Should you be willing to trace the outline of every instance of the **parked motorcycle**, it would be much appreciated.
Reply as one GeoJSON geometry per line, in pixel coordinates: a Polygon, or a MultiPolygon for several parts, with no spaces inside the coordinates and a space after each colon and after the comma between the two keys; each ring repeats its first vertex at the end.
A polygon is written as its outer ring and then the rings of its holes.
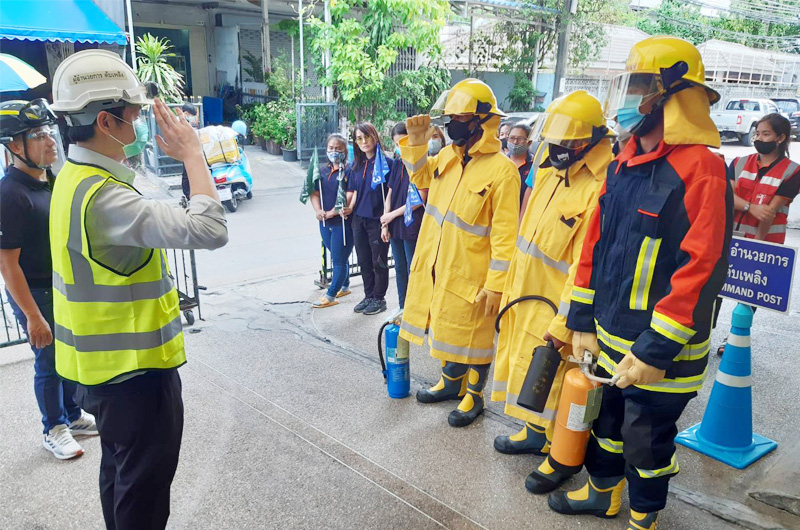
{"type": "Polygon", "coordinates": [[[241,121],[235,121],[230,128],[219,126],[206,127],[200,130],[200,136],[206,159],[208,163],[222,203],[230,213],[237,211],[239,204],[242,200],[252,198],[253,179],[250,164],[238,140],[246,136],[247,132],[246,124],[241,121]]]}

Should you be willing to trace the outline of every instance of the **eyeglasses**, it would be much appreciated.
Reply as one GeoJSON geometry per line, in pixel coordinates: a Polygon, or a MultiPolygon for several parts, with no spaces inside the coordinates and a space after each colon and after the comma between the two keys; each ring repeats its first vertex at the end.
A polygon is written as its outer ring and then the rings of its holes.
{"type": "Polygon", "coordinates": [[[368,136],[357,136],[354,140],[358,143],[364,143],[368,141],[368,140],[372,138],[368,136]]]}
{"type": "Polygon", "coordinates": [[[507,139],[509,143],[512,143],[518,145],[522,145],[526,143],[527,141],[527,137],[509,136],[507,139]]]}

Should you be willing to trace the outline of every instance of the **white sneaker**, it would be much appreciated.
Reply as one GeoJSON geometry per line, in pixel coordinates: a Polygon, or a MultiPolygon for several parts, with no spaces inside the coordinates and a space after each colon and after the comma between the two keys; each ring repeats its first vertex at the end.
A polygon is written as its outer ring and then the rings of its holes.
{"type": "Polygon", "coordinates": [[[44,435],[43,444],[45,448],[53,453],[55,457],[61,460],[70,459],[82,455],[84,452],[83,448],[75,441],[69,429],[66,425],[61,424],[52,428],[48,433],[44,435]]]}
{"type": "Polygon", "coordinates": [[[74,437],[78,435],[87,436],[95,435],[99,434],[96,424],[94,415],[82,410],[82,414],[80,418],[74,421],[69,424],[69,429],[74,437]]]}

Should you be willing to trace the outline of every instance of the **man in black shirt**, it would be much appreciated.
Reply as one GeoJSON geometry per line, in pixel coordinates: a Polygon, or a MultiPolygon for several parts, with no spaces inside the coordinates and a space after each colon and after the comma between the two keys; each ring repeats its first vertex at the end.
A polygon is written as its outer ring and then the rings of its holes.
{"type": "Polygon", "coordinates": [[[20,325],[26,332],[35,356],[34,388],[44,427],[43,446],[61,460],[83,455],[83,448],[74,440],[73,435],[97,435],[94,416],[82,411],[75,401],[76,384],[61,380],[56,372],[53,336],[53,312],[52,267],[49,237],[49,211],[53,176],[50,167],[58,160],[58,135],[55,118],[44,100],[29,102],[16,100],[0,104],[0,141],[10,154],[11,161],[0,183],[0,272],[6,285],[9,302],[20,325]]]}

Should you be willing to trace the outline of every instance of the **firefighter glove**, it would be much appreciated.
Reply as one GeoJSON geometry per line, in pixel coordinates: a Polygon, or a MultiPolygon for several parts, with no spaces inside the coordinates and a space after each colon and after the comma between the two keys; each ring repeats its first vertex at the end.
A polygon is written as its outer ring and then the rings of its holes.
{"type": "Polygon", "coordinates": [[[615,385],[619,388],[625,388],[631,385],[643,385],[652,384],[659,381],[665,377],[666,371],[647,364],[640,360],[632,353],[628,353],[617,366],[616,373],[621,377],[615,385]]]}
{"type": "Polygon", "coordinates": [[[578,359],[583,359],[583,352],[587,350],[591,352],[592,356],[595,358],[599,357],[600,349],[597,340],[597,336],[595,333],[574,331],[572,338],[573,353],[578,359]]]}
{"type": "Polygon", "coordinates": [[[493,317],[497,315],[499,311],[502,293],[489,290],[484,288],[478,294],[475,299],[475,303],[479,303],[485,300],[485,316],[489,317],[493,317]]]}

